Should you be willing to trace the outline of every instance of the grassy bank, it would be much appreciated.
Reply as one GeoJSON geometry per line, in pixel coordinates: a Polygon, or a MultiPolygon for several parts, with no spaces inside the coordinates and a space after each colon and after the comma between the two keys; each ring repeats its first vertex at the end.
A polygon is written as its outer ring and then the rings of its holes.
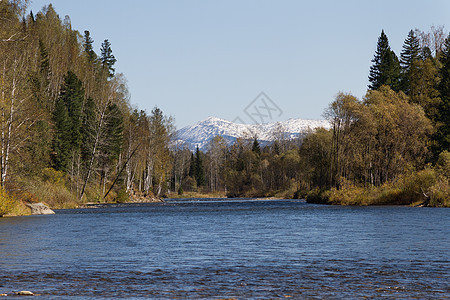
{"type": "Polygon", "coordinates": [[[17,216],[30,215],[31,211],[24,203],[36,203],[41,202],[53,209],[71,209],[80,207],[85,203],[106,203],[127,202],[131,201],[130,197],[124,190],[118,187],[109,193],[106,199],[103,198],[103,188],[98,185],[91,183],[87,185],[85,195],[81,201],[77,195],[77,190],[73,183],[69,182],[68,175],[60,171],[57,171],[51,168],[46,168],[39,174],[27,177],[18,177],[14,184],[9,184],[8,193],[4,188],[0,188],[0,216],[17,216]]]}
{"type": "MultiPolygon", "coordinates": [[[[388,182],[378,187],[358,185],[345,179],[341,179],[339,188],[333,188],[329,190],[320,190],[316,189],[306,192],[295,192],[293,183],[290,189],[276,192],[263,196],[283,199],[294,198],[304,198],[310,203],[315,203],[337,205],[355,205],[359,206],[380,205],[401,205],[443,207],[450,207],[450,186],[449,182],[450,162],[448,158],[434,167],[430,167],[398,177],[395,181],[388,182]]],[[[100,186],[92,184],[88,185],[85,196],[81,202],[78,198],[75,189],[69,184],[67,175],[50,168],[45,170],[38,176],[22,178],[16,182],[16,185],[7,192],[4,188],[0,188],[0,216],[11,216],[30,215],[30,210],[24,203],[32,203],[41,202],[53,209],[77,208],[86,203],[146,202],[150,199],[157,199],[152,195],[135,195],[129,196],[124,189],[119,187],[108,195],[107,199],[103,199],[103,191],[100,186]]],[[[164,197],[177,199],[184,198],[227,198],[226,192],[216,192],[212,193],[191,191],[180,193],[169,193],[164,197]]]]}
{"type": "Polygon", "coordinates": [[[359,186],[342,178],[339,189],[334,188],[330,190],[322,191],[317,190],[311,191],[307,194],[306,199],[309,203],[316,203],[338,205],[356,205],[360,206],[375,205],[401,205],[443,207],[450,207],[450,191],[449,178],[437,169],[428,168],[418,172],[414,172],[400,177],[395,181],[386,183],[378,187],[368,186],[370,187],[359,186]]]}

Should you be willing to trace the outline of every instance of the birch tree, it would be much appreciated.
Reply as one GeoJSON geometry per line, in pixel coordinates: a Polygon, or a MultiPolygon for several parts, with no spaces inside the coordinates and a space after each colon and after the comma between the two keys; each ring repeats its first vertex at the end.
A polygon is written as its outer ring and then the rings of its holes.
{"type": "Polygon", "coordinates": [[[0,9],[2,13],[2,17],[0,21],[0,132],[0,182],[1,186],[5,186],[11,173],[11,162],[14,161],[16,155],[20,153],[26,142],[31,136],[29,131],[38,118],[38,113],[32,100],[32,94],[28,75],[31,71],[32,61],[31,47],[28,47],[27,33],[20,30],[20,23],[17,15],[21,13],[26,1],[14,1],[10,3],[4,1],[0,3],[0,9]]]}

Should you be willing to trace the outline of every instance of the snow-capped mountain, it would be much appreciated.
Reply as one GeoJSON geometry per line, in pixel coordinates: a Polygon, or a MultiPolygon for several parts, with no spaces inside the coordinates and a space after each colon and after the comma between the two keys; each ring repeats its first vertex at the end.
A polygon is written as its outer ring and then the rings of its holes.
{"type": "Polygon", "coordinates": [[[209,142],[216,136],[222,136],[231,145],[238,137],[252,139],[256,136],[259,141],[263,143],[268,143],[280,136],[291,139],[299,137],[303,133],[321,127],[330,128],[329,122],[325,120],[315,120],[291,119],[274,123],[256,124],[245,124],[235,123],[222,119],[214,117],[208,117],[208,118],[193,125],[187,126],[177,131],[177,144],[184,143],[188,145],[189,149],[193,150],[198,146],[200,150],[205,150],[209,142]]]}

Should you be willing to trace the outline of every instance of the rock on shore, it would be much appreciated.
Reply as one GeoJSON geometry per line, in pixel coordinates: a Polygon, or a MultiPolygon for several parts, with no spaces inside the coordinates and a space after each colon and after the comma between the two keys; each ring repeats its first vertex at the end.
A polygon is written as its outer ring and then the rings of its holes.
{"type": "Polygon", "coordinates": [[[56,213],[47,206],[42,203],[26,203],[26,204],[31,210],[31,214],[34,215],[43,215],[54,214],[56,213]]]}

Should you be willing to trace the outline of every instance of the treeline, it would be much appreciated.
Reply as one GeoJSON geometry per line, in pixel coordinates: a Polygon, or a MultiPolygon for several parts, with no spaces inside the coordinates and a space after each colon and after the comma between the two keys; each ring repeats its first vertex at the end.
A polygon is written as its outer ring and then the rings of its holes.
{"type": "Polygon", "coordinates": [[[172,120],[164,116],[160,109],[156,108],[149,114],[131,107],[125,76],[115,73],[116,59],[113,54],[110,41],[105,39],[98,54],[93,48],[93,40],[88,30],[82,34],[73,29],[69,17],[61,19],[50,4],[36,14],[25,14],[27,1],[0,1],[0,164],[2,196],[0,207],[0,215],[14,208],[14,199],[29,201],[43,201],[54,207],[72,207],[87,201],[124,201],[128,199],[127,191],[133,189],[136,196],[147,197],[152,193],[161,194],[167,180],[165,168],[170,168],[169,140],[173,131],[172,120]]]}
{"type": "Polygon", "coordinates": [[[311,202],[346,204],[403,204],[420,203],[449,206],[450,142],[449,124],[450,112],[450,36],[446,36],[442,27],[433,27],[430,32],[411,31],[405,41],[400,58],[391,50],[386,35],[381,33],[369,77],[369,90],[362,100],[349,94],[339,93],[324,114],[331,124],[331,130],[319,129],[293,141],[281,131],[275,134],[275,143],[261,146],[256,137],[239,139],[229,147],[221,137],[216,137],[204,152],[198,150],[193,153],[185,146],[174,143],[174,122],[156,107],[149,113],[132,107],[125,77],[115,72],[115,60],[111,43],[105,39],[98,54],[93,48],[93,40],[89,31],[79,32],[72,28],[69,17],[61,19],[50,4],[35,15],[26,13],[26,0],[0,1],[0,215],[10,212],[20,213],[22,202],[44,201],[54,208],[75,207],[84,202],[109,201],[148,200],[152,197],[186,195],[190,192],[237,197],[271,196],[305,198],[311,202]]]}
{"type": "MultiPolygon", "coordinates": [[[[324,114],[331,124],[331,130],[319,129],[298,140],[290,140],[281,136],[271,145],[261,148],[257,140],[241,139],[229,148],[219,136],[213,140],[205,153],[198,151],[192,156],[190,165],[185,163],[184,172],[176,175],[183,191],[201,188],[206,191],[221,190],[229,196],[265,196],[302,197],[311,202],[343,204],[408,204],[421,203],[426,205],[449,206],[450,142],[450,36],[446,36],[442,27],[432,27],[430,33],[412,29],[406,38],[399,58],[391,49],[384,30],[379,38],[369,76],[370,85],[365,97],[360,100],[350,94],[339,93],[324,114]],[[203,165],[203,170],[198,171],[199,162],[203,165]]],[[[180,157],[182,152],[178,151],[176,156],[180,157]]],[[[187,162],[186,152],[183,162],[187,162]]]]}

